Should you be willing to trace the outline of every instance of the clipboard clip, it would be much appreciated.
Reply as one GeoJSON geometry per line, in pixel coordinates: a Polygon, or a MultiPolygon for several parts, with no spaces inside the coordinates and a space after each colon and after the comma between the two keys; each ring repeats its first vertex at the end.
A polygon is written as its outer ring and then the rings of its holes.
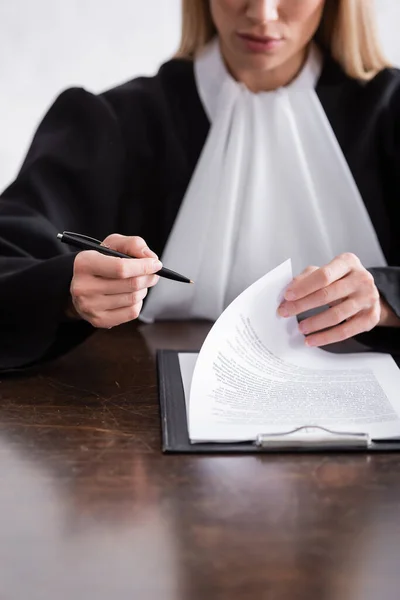
{"type": "Polygon", "coordinates": [[[254,443],[259,448],[283,449],[298,448],[361,448],[368,449],[372,443],[368,433],[344,432],[335,431],[318,425],[308,425],[299,427],[289,431],[276,433],[264,434],[258,434],[254,443]]]}

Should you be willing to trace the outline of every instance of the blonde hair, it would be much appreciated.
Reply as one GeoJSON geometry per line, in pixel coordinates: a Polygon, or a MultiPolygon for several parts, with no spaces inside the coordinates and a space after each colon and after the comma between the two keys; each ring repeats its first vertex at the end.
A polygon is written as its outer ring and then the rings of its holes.
{"type": "MultiPolygon", "coordinates": [[[[378,39],[373,0],[326,0],[323,16],[318,30],[315,37],[317,42],[339,63],[348,76],[362,80],[370,80],[380,71],[390,65],[385,56],[378,39]]],[[[217,33],[210,10],[210,0],[182,0],[182,35],[177,57],[181,58],[192,59],[217,33]]]]}

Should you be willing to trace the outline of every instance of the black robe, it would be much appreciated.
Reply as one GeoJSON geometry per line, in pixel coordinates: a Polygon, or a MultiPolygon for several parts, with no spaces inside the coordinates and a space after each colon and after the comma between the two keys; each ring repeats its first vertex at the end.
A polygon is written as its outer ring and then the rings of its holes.
{"type": "MultiPolygon", "coordinates": [[[[102,239],[112,232],[142,236],[156,253],[161,255],[207,136],[210,125],[198,95],[192,61],[172,60],[163,65],[156,76],[136,79],[99,95],[95,95],[80,88],[69,89],[59,96],[39,126],[21,170],[16,179],[0,198],[0,370],[24,367],[63,353],[84,339],[93,329],[87,322],[69,322],[64,315],[72,276],[75,253],[57,240],[57,233],[67,229],[102,239]]],[[[327,57],[317,88],[317,93],[349,165],[371,218],[390,268],[371,269],[379,290],[400,317],[400,71],[386,68],[370,82],[364,83],[348,78],[334,61],[327,57]]],[[[400,329],[378,327],[358,338],[375,350],[400,353],[400,329]]]]}

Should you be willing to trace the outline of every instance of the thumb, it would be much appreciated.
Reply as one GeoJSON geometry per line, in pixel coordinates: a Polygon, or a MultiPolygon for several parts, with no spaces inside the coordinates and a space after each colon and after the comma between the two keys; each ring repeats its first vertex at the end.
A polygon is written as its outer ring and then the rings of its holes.
{"type": "Polygon", "coordinates": [[[136,258],[142,258],[146,257],[151,258],[159,258],[147,245],[144,239],[138,236],[125,236],[118,234],[112,234],[105,239],[101,244],[112,249],[136,258]]]}

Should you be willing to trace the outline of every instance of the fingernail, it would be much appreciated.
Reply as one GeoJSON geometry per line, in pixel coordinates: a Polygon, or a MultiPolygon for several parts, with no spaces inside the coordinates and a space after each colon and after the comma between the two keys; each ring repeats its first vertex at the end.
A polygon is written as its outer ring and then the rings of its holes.
{"type": "Polygon", "coordinates": [[[308,339],[308,337],[305,341],[305,345],[309,347],[314,347],[316,345],[312,339],[308,339]]]}
{"type": "Polygon", "coordinates": [[[143,255],[147,257],[154,258],[158,258],[158,256],[152,251],[147,247],[145,247],[142,251],[143,255]]]}
{"type": "Polygon", "coordinates": [[[308,329],[307,325],[303,322],[301,322],[298,327],[300,332],[304,334],[307,334],[309,330],[308,329]]]}
{"type": "Polygon", "coordinates": [[[283,317],[289,317],[289,312],[285,306],[283,305],[281,305],[278,310],[279,315],[283,317]]]}
{"type": "Polygon", "coordinates": [[[295,300],[296,299],[296,295],[293,291],[289,290],[287,290],[284,296],[286,300],[291,301],[295,300]]]}
{"type": "Polygon", "coordinates": [[[153,268],[156,270],[160,270],[162,267],[162,263],[158,259],[153,261],[153,268]]]}

